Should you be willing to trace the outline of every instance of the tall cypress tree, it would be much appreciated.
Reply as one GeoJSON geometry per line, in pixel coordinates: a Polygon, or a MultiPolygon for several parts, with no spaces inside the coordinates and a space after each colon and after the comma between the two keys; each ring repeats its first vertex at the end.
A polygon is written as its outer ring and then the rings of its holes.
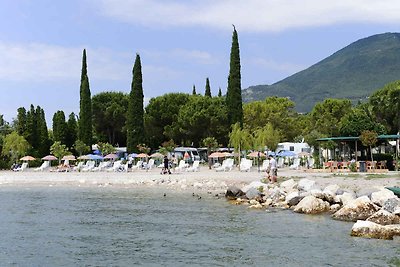
{"type": "Polygon", "coordinates": [[[36,110],[37,122],[37,128],[38,134],[37,132],[38,140],[38,147],[37,149],[39,156],[43,157],[44,156],[48,154],[49,154],[50,148],[50,142],[45,116],[44,110],[39,106],[38,105],[36,110]]]}
{"type": "Polygon", "coordinates": [[[129,94],[128,108],[127,121],[126,119],[127,127],[127,152],[133,152],[138,151],[137,145],[138,145],[144,142],[144,118],[143,99],[144,99],[142,83],[142,75],[141,62],[139,54],[136,54],[136,57],[133,69],[133,76],[130,95],[129,94]]]}
{"type": "Polygon", "coordinates": [[[239,122],[242,127],[243,121],[242,96],[241,93],[241,74],[240,55],[238,37],[237,32],[233,24],[234,29],[232,37],[232,43],[230,57],[230,70],[228,78],[228,85],[226,97],[226,101],[228,110],[228,120],[231,125],[239,122]]]}
{"type": "Polygon", "coordinates": [[[218,97],[222,97],[222,92],[220,87],[219,86],[218,97]]]}
{"type": "Polygon", "coordinates": [[[211,92],[209,79],[207,76],[206,81],[205,92],[205,96],[212,97],[211,92]]]}
{"type": "Polygon", "coordinates": [[[18,112],[17,114],[16,129],[19,135],[24,136],[26,140],[27,118],[26,110],[24,107],[20,107],[17,111],[18,112]]]}
{"type": "Polygon", "coordinates": [[[91,98],[91,94],[89,86],[89,81],[87,73],[86,51],[84,48],[83,52],[82,65],[81,79],[80,92],[80,106],[78,134],[79,139],[85,143],[86,145],[91,146],[92,142],[92,111],[91,98]]]}
{"type": "Polygon", "coordinates": [[[192,95],[196,95],[197,94],[196,89],[194,84],[193,86],[192,95]]]}

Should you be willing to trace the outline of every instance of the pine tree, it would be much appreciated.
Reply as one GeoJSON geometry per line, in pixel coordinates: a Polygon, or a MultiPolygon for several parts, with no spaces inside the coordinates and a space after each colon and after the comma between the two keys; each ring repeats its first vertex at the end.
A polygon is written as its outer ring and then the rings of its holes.
{"type": "Polygon", "coordinates": [[[129,96],[128,108],[127,121],[127,152],[137,152],[138,150],[137,146],[143,143],[145,134],[144,131],[144,118],[143,99],[144,99],[142,83],[142,77],[141,62],[139,54],[137,53],[133,69],[133,76],[130,95],[129,96]]]}
{"type": "Polygon", "coordinates": [[[196,95],[197,94],[196,91],[195,85],[193,85],[192,95],[196,95]]]}
{"type": "Polygon", "coordinates": [[[17,114],[16,129],[19,135],[24,136],[26,140],[26,135],[27,124],[26,126],[27,121],[27,117],[26,110],[24,107],[20,107],[17,111],[18,112],[17,114]]]}
{"type": "Polygon", "coordinates": [[[92,113],[91,98],[91,94],[89,85],[89,81],[87,73],[86,51],[84,48],[83,52],[82,65],[81,81],[80,90],[80,106],[78,134],[80,140],[82,140],[86,145],[91,146],[92,142],[92,113]]]}
{"type": "Polygon", "coordinates": [[[33,155],[38,146],[39,145],[37,133],[37,118],[35,109],[33,105],[31,104],[29,110],[26,115],[26,129],[25,138],[31,146],[31,151],[33,155]]]}
{"type": "Polygon", "coordinates": [[[228,78],[228,85],[226,97],[226,101],[228,110],[228,120],[231,125],[239,122],[242,127],[243,121],[243,115],[242,102],[241,87],[240,54],[238,38],[237,31],[233,25],[234,29],[232,39],[232,43],[230,57],[230,70],[228,78]]]}
{"type": "Polygon", "coordinates": [[[218,97],[222,97],[222,92],[220,87],[219,86],[218,97]]]}
{"type": "Polygon", "coordinates": [[[205,92],[205,96],[212,97],[211,92],[209,79],[207,76],[206,81],[205,92]]]}

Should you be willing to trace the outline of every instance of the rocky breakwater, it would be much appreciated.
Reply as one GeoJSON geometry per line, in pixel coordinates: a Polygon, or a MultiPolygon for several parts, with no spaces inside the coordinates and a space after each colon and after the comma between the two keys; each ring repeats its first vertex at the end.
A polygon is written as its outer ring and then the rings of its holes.
{"type": "Polygon", "coordinates": [[[357,222],[353,225],[350,235],[370,238],[391,239],[395,236],[400,236],[400,199],[391,191],[384,188],[374,188],[355,191],[347,188],[342,188],[336,184],[329,185],[322,189],[313,180],[303,179],[296,181],[291,179],[278,184],[267,184],[259,181],[255,181],[241,188],[235,187],[229,187],[225,194],[226,198],[232,201],[237,205],[247,205],[252,209],[266,209],[270,208],[293,209],[294,212],[308,214],[331,213],[333,219],[353,222],[357,222]]]}

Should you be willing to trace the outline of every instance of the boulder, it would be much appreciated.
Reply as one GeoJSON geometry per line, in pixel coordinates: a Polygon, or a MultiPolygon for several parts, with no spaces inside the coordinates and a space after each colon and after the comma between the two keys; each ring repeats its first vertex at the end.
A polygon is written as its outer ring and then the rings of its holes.
{"type": "Polygon", "coordinates": [[[329,203],[310,195],[303,198],[296,206],[294,210],[295,212],[299,213],[312,214],[316,214],[324,212],[328,210],[329,210],[329,203]]]}
{"type": "Polygon", "coordinates": [[[296,182],[292,179],[290,179],[285,181],[280,184],[280,187],[283,191],[288,192],[292,191],[297,186],[297,182],[296,182]]]}
{"type": "Polygon", "coordinates": [[[334,219],[346,221],[351,221],[364,220],[366,219],[379,210],[379,207],[372,203],[370,199],[366,196],[363,196],[351,201],[345,205],[339,210],[332,215],[333,220],[334,219]]]}
{"type": "Polygon", "coordinates": [[[353,226],[351,232],[351,236],[356,236],[361,237],[372,238],[392,240],[394,236],[399,236],[400,234],[400,225],[382,225],[369,221],[364,221],[358,220],[353,226]]]}
{"type": "Polygon", "coordinates": [[[342,207],[338,204],[334,204],[330,206],[329,211],[330,213],[334,213],[340,209],[342,207]]]}
{"type": "Polygon", "coordinates": [[[368,216],[367,221],[370,221],[378,224],[383,225],[400,224],[400,216],[395,215],[383,209],[381,209],[369,217],[368,216]]]}
{"type": "Polygon", "coordinates": [[[393,198],[391,198],[385,201],[384,206],[383,204],[383,209],[389,212],[394,213],[396,209],[400,208],[400,199],[397,197],[393,198]]]}
{"type": "Polygon", "coordinates": [[[325,188],[322,192],[324,196],[324,199],[330,203],[335,203],[335,197],[340,188],[338,185],[334,184],[335,185],[330,185],[325,188]]]}
{"type": "Polygon", "coordinates": [[[387,200],[396,197],[394,193],[391,191],[387,189],[382,189],[382,190],[375,192],[371,193],[371,201],[376,204],[382,207],[387,200]]]}
{"type": "Polygon", "coordinates": [[[310,191],[311,195],[315,197],[320,199],[324,199],[325,196],[324,196],[323,192],[319,189],[311,189],[310,191]]]}
{"type": "Polygon", "coordinates": [[[285,200],[288,205],[291,206],[297,205],[304,197],[302,197],[300,196],[298,191],[294,191],[292,192],[287,195],[286,196],[285,200]]]}
{"type": "Polygon", "coordinates": [[[348,192],[344,192],[344,193],[340,195],[336,195],[334,198],[334,202],[337,203],[339,203],[343,205],[346,205],[351,202],[355,200],[355,194],[350,193],[348,192]]]}
{"type": "Polygon", "coordinates": [[[225,194],[225,197],[228,199],[233,200],[237,198],[245,195],[245,193],[240,189],[234,186],[230,186],[227,190],[225,194]]]}
{"type": "Polygon", "coordinates": [[[307,179],[303,178],[305,179],[301,179],[298,183],[298,187],[297,185],[298,190],[305,191],[310,191],[312,189],[318,189],[317,185],[316,187],[316,182],[312,180],[307,179]]]}
{"type": "Polygon", "coordinates": [[[253,199],[261,196],[261,192],[257,189],[252,187],[253,188],[248,189],[246,193],[246,197],[249,199],[253,199]]]}
{"type": "Polygon", "coordinates": [[[254,181],[249,184],[245,186],[241,189],[242,191],[247,193],[247,191],[253,188],[258,189],[261,187],[263,188],[263,190],[267,188],[267,184],[263,183],[259,181],[254,181]]]}
{"type": "MultiPolygon", "coordinates": [[[[322,191],[325,192],[331,192],[335,195],[338,194],[340,188],[339,185],[335,184],[331,184],[333,185],[329,185],[322,191]]],[[[345,191],[341,191],[339,192],[343,192],[345,191]]]]}

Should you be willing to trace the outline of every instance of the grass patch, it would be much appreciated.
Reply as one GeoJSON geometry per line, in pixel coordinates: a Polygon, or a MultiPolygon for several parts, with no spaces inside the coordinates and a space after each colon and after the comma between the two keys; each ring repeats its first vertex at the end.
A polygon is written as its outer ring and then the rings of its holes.
{"type": "Polygon", "coordinates": [[[384,178],[388,178],[389,176],[385,174],[366,174],[365,179],[369,180],[371,179],[384,178]]]}

